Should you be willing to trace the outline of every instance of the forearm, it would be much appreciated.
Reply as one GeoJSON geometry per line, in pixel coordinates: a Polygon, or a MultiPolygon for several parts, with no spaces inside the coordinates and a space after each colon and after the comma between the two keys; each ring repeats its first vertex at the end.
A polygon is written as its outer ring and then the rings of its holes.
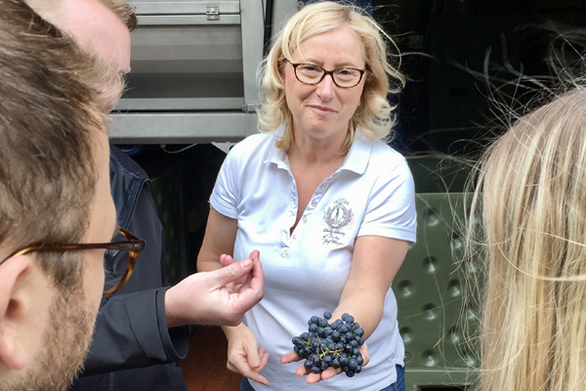
{"type": "Polygon", "coordinates": [[[377,327],[383,315],[384,305],[384,297],[381,298],[379,294],[367,291],[357,291],[353,292],[344,292],[337,308],[333,311],[332,320],[340,319],[344,313],[351,315],[364,331],[364,339],[367,339],[377,327]]]}
{"type": "Polygon", "coordinates": [[[402,263],[410,243],[400,240],[374,236],[365,236],[357,238],[355,245],[350,275],[342,293],[339,304],[332,315],[339,317],[344,313],[352,315],[365,332],[364,339],[368,338],[377,327],[383,315],[385,299],[392,282],[402,263]]]}
{"type": "Polygon", "coordinates": [[[218,254],[207,249],[202,247],[198,255],[197,260],[197,272],[207,272],[216,270],[221,268],[222,266],[219,258],[221,254],[218,254]]]}
{"type": "Polygon", "coordinates": [[[238,221],[222,215],[213,209],[210,209],[203,241],[200,251],[197,258],[197,268],[198,272],[213,271],[221,268],[220,257],[223,254],[233,256],[234,244],[238,227],[238,221]]]}
{"type": "Polygon", "coordinates": [[[236,326],[222,326],[222,329],[228,341],[231,341],[234,337],[248,329],[248,327],[242,323],[236,326]]]}

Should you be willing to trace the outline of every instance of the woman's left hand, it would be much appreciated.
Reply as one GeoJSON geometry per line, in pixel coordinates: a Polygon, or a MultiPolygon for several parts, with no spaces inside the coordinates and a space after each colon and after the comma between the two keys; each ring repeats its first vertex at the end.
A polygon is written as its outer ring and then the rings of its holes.
{"type": "MultiPolygon", "coordinates": [[[[330,367],[323,371],[319,373],[314,373],[304,367],[304,365],[300,365],[295,371],[295,373],[299,378],[307,374],[306,383],[309,384],[314,384],[322,380],[326,380],[331,378],[338,374],[343,373],[341,368],[336,369],[332,367],[330,367]]],[[[287,364],[293,362],[297,362],[302,360],[295,351],[292,351],[287,353],[280,358],[280,364],[287,364]]],[[[368,349],[366,343],[359,347],[364,361],[361,366],[363,367],[369,362],[369,358],[368,349]]]]}

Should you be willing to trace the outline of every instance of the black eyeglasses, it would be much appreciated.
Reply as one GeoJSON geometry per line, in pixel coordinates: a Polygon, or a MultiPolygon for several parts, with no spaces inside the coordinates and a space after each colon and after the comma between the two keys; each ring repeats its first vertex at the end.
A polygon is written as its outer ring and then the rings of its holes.
{"type": "Polygon", "coordinates": [[[118,230],[127,240],[115,241],[107,243],[85,243],[63,244],[52,244],[34,245],[14,252],[0,261],[0,265],[8,259],[12,257],[27,254],[32,252],[47,251],[70,251],[96,249],[109,249],[129,252],[129,258],[124,272],[121,278],[114,287],[104,291],[103,296],[108,296],[118,291],[129,279],[134,269],[138,255],[146,246],[146,242],[138,238],[129,232],[119,227],[118,230]]]}
{"type": "Polygon", "coordinates": [[[330,75],[335,85],[342,88],[351,88],[357,86],[360,82],[366,69],[361,69],[349,67],[341,67],[333,70],[329,70],[317,65],[309,63],[291,63],[294,69],[295,76],[301,83],[309,85],[317,85],[323,80],[326,75],[330,75]]]}

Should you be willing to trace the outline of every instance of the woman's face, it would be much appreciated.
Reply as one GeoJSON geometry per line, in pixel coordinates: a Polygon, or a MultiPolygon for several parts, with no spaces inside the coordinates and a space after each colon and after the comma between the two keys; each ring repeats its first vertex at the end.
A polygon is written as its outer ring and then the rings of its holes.
{"type": "MultiPolygon", "coordinates": [[[[349,122],[359,103],[364,86],[364,76],[357,86],[350,88],[341,88],[335,85],[332,79],[328,74],[318,85],[307,85],[300,82],[295,75],[293,66],[287,62],[285,69],[285,89],[287,105],[292,114],[294,131],[296,142],[301,138],[311,143],[320,142],[343,142],[347,132],[349,122]]],[[[337,28],[312,37],[302,42],[292,54],[293,63],[310,63],[318,65],[328,70],[344,67],[351,67],[361,69],[365,68],[365,61],[362,54],[362,44],[356,35],[347,24],[337,28]]]]}

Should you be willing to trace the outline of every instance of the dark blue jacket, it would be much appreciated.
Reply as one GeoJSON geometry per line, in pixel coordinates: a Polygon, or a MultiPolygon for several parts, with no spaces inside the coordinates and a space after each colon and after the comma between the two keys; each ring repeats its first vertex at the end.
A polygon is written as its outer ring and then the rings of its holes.
{"type": "MultiPolygon", "coordinates": [[[[110,171],[112,191],[120,227],[126,229],[147,242],[145,250],[140,253],[132,276],[122,289],[110,297],[102,300],[91,347],[82,376],[73,383],[72,390],[137,391],[161,390],[187,391],[179,366],[175,363],[186,356],[189,345],[189,326],[167,329],[164,308],[164,294],[169,285],[165,275],[165,253],[163,231],[149,187],[149,178],[140,166],[116,147],[112,146],[110,156],[110,171]]],[[[117,268],[119,257],[116,251],[108,250],[105,261],[107,288],[121,271],[117,268]]]]}

